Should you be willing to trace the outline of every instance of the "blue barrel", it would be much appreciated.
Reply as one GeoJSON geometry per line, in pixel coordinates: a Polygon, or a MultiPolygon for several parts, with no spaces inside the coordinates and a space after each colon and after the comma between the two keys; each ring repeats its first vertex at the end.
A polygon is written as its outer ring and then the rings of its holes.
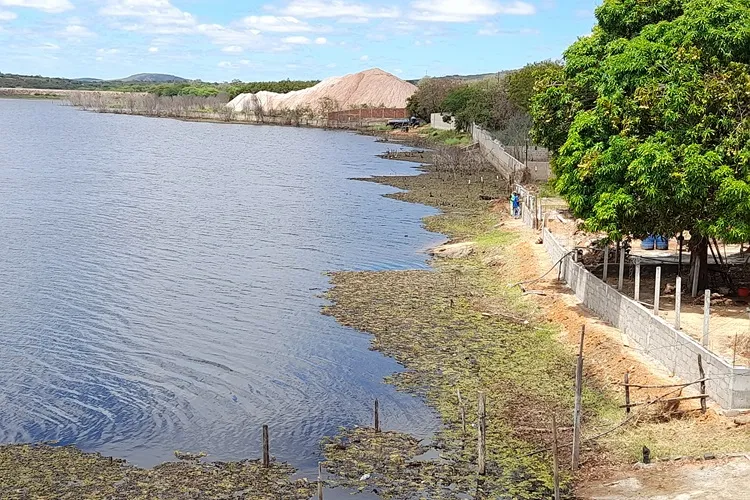
{"type": "Polygon", "coordinates": [[[668,250],[669,248],[669,240],[667,237],[661,236],[656,236],[655,239],[655,245],[657,250],[668,250]]]}
{"type": "Polygon", "coordinates": [[[652,235],[650,235],[643,239],[641,244],[641,248],[645,250],[654,250],[656,244],[655,241],[655,237],[652,235]]]}

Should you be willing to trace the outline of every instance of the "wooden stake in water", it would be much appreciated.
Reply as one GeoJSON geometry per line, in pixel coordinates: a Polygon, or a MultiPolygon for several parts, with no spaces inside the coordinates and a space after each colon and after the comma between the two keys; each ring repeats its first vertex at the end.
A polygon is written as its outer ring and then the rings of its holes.
{"type": "Polygon", "coordinates": [[[380,432],[380,428],[379,407],[379,402],[376,398],[375,400],[374,407],[374,425],[375,431],[376,433],[380,432]]]}
{"type": "Polygon", "coordinates": [[[318,500],[324,500],[323,488],[322,475],[322,462],[319,462],[318,473],[318,500]]]}
{"type": "Polygon", "coordinates": [[[704,303],[704,312],[703,335],[702,342],[704,347],[709,347],[709,335],[710,319],[711,297],[711,290],[705,290],[704,303]]]}
{"type": "Polygon", "coordinates": [[[486,401],[484,392],[480,392],[478,402],[478,471],[479,475],[486,475],[486,401]]]}
{"type": "Polygon", "coordinates": [[[582,325],[578,357],[577,361],[575,395],[574,420],[573,450],[572,451],[572,466],[573,470],[577,470],[579,464],[580,448],[581,421],[582,403],[582,387],[583,365],[583,353],[585,333],[585,325],[582,325]]]}
{"type": "Polygon", "coordinates": [[[262,467],[266,468],[270,467],[270,451],[269,434],[269,430],[268,425],[263,425],[262,430],[262,467]]]}

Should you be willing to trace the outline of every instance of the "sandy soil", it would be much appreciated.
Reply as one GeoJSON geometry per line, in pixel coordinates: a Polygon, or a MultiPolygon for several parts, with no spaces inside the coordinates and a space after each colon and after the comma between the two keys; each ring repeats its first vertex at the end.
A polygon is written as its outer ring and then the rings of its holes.
{"type": "MultiPolygon", "coordinates": [[[[589,458],[578,478],[576,493],[577,498],[621,499],[640,498],[665,499],[732,498],[750,498],[750,459],[666,462],[651,466],[626,466],[611,460],[606,452],[589,458]]],[[[676,383],[665,369],[651,362],[630,346],[620,331],[604,323],[583,307],[569,289],[557,280],[557,273],[553,271],[542,280],[523,285],[527,290],[541,293],[532,295],[543,310],[549,320],[564,327],[561,340],[573,349],[578,342],[582,325],[586,325],[586,337],[584,345],[584,366],[586,378],[618,392],[622,392],[621,384],[625,372],[629,370],[631,383],[648,385],[676,383]]],[[[521,281],[533,280],[553,266],[542,245],[532,243],[540,236],[517,220],[510,219],[503,223],[505,229],[521,233],[522,237],[510,253],[506,268],[521,281]]],[[[679,434],[684,431],[684,439],[694,439],[698,436],[730,437],[748,431],[736,426],[732,419],[722,416],[718,408],[713,406],[707,415],[686,422],[684,428],[677,425],[660,431],[679,434]]],[[[662,395],[663,389],[645,389],[637,392],[637,399],[646,400],[662,395]]],[[[698,402],[680,402],[679,411],[694,412],[698,402]]],[[[684,320],[689,324],[693,319],[688,315],[684,320]]]]}
{"type": "Polygon", "coordinates": [[[740,457],[717,461],[698,461],[685,464],[673,463],[656,464],[651,466],[636,467],[615,477],[589,484],[578,491],[579,497],[603,500],[649,499],[669,500],[716,499],[750,499],[750,458],[740,457]]]}

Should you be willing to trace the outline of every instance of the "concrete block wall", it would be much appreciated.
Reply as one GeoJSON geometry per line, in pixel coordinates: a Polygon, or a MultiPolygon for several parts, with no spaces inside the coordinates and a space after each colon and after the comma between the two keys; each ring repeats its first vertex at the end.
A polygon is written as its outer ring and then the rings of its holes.
{"type": "Polygon", "coordinates": [[[439,130],[455,130],[455,121],[445,122],[443,118],[444,115],[441,113],[431,113],[431,119],[430,124],[432,128],[439,130]]]}
{"type": "Polygon", "coordinates": [[[697,358],[701,354],[707,379],[706,388],[708,395],[725,409],[750,409],[750,369],[733,367],[727,361],[706,349],[699,343],[658,316],[641,304],[625,296],[574,261],[567,248],[557,240],[546,227],[543,231],[544,247],[553,261],[561,263],[561,275],[580,301],[604,320],[618,328],[647,355],[686,382],[692,382],[700,379],[697,358]]]}

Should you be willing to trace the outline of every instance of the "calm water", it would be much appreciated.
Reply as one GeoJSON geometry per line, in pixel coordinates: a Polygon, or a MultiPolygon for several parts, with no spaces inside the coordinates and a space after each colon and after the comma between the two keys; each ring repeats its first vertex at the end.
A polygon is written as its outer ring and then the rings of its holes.
{"type": "Polygon", "coordinates": [[[58,440],[149,465],[172,458],[173,450],[207,451],[214,460],[259,457],[261,424],[270,424],[273,455],[307,469],[317,457],[319,438],[336,432],[337,426],[370,423],[372,399],[381,398],[386,426],[425,435],[435,426],[434,416],[421,402],[382,383],[383,377],[399,369],[395,362],[369,350],[369,336],[342,327],[320,313],[322,291],[329,285],[324,271],[343,269],[394,269],[426,266],[422,250],[440,239],[420,229],[420,220],[430,209],[380,197],[391,188],[347,179],[356,176],[414,173],[410,165],[374,157],[388,147],[358,135],[320,130],[213,124],[87,113],[46,101],[0,100],[0,442],[58,440]]]}

